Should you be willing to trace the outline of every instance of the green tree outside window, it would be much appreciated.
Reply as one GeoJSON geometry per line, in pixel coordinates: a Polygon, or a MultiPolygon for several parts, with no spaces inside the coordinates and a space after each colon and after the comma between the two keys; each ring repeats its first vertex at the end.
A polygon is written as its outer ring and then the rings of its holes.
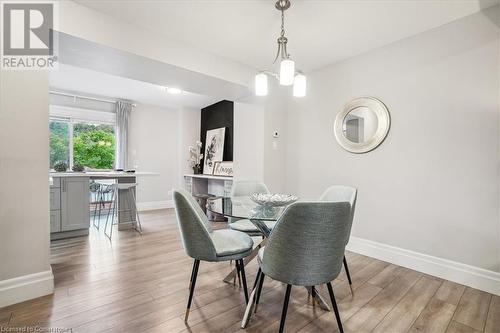
{"type": "Polygon", "coordinates": [[[112,169],[113,167],[115,151],[115,145],[114,128],[110,125],[98,125],[82,123],[74,124],[73,135],[74,164],[82,165],[90,168],[99,169],[112,169]]]}
{"type": "Polygon", "coordinates": [[[69,140],[70,126],[73,126],[73,165],[80,165],[94,169],[112,169],[114,164],[115,146],[114,126],[102,124],[76,123],[72,123],[61,121],[52,121],[49,123],[50,139],[50,168],[53,168],[54,164],[60,161],[64,161],[69,164],[70,149],[69,140]]]}
{"type": "Polygon", "coordinates": [[[50,153],[50,169],[59,161],[65,161],[69,166],[69,124],[65,122],[51,121],[49,125],[50,139],[49,137],[50,153]]]}

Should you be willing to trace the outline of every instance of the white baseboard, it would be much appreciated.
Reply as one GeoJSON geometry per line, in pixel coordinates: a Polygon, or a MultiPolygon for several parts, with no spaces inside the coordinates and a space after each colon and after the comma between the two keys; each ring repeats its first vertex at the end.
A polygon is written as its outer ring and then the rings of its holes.
{"type": "Polygon", "coordinates": [[[140,211],[145,211],[162,209],[173,208],[173,201],[171,200],[166,200],[162,201],[141,202],[137,202],[137,209],[140,211]]]}
{"type": "Polygon", "coordinates": [[[6,280],[0,281],[0,308],[9,305],[14,304],[53,293],[54,289],[54,277],[51,269],[41,272],[22,276],[6,280]]]}
{"type": "Polygon", "coordinates": [[[384,244],[352,236],[347,247],[348,250],[357,253],[368,256],[421,272],[448,280],[497,295],[500,295],[500,273],[453,261],[416,252],[384,244]]]}

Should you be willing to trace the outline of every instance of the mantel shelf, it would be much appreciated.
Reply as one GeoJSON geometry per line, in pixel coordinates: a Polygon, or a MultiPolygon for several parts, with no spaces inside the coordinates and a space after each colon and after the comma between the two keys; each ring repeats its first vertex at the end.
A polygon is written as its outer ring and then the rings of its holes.
{"type": "Polygon", "coordinates": [[[199,178],[205,179],[224,180],[232,180],[233,178],[234,177],[223,176],[219,176],[200,174],[184,174],[184,177],[199,178]]]}

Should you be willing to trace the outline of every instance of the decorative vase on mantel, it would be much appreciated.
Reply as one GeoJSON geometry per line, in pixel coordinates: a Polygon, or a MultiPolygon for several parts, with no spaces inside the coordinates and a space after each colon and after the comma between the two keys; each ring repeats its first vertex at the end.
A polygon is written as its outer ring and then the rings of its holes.
{"type": "Polygon", "coordinates": [[[194,166],[193,167],[193,171],[195,175],[197,175],[202,173],[201,170],[201,166],[202,165],[198,164],[194,166]]]}
{"type": "Polygon", "coordinates": [[[197,141],[195,146],[189,146],[188,150],[189,150],[190,157],[189,157],[188,161],[191,166],[193,170],[194,174],[201,174],[202,172],[201,165],[201,161],[203,158],[203,154],[201,154],[202,141],[197,141]]]}

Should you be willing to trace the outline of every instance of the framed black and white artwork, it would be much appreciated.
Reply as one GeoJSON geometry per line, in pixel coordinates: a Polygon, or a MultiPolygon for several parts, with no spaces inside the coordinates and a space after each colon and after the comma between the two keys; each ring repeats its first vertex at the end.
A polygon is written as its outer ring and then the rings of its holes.
{"type": "Polygon", "coordinates": [[[205,149],[204,160],[203,173],[206,174],[212,175],[216,161],[223,161],[224,145],[225,131],[225,127],[209,130],[208,130],[206,134],[205,149]]]}

